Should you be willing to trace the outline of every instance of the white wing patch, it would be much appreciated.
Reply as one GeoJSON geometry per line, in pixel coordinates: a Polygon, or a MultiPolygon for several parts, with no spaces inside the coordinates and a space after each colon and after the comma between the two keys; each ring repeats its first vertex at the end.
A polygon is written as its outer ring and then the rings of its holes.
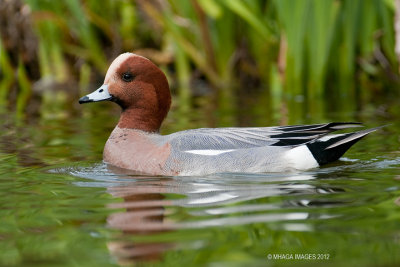
{"type": "Polygon", "coordinates": [[[231,149],[227,150],[188,150],[183,152],[190,153],[200,155],[207,155],[209,156],[218,155],[229,152],[236,150],[234,149],[231,149]]]}

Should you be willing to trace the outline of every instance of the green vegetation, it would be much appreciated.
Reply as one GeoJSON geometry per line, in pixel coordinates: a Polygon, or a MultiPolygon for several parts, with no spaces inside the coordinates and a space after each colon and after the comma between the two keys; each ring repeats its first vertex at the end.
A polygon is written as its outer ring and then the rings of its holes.
{"type": "Polygon", "coordinates": [[[398,266],[400,262],[399,248],[400,162],[399,152],[400,108],[398,101],[398,63],[394,51],[394,0],[45,0],[0,0],[0,266],[291,266],[398,266]],[[119,107],[108,103],[99,103],[78,108],[77,98],[100,85],[109,64],[119,53],[132,51],[150,58],[165,71],[170,81],[174,105],[162,129],[164,134],[190,128],[217,126],[259,126],[346,120],[365,122],[369,127],[390,124],[353,147],[345,156],[347,160],[308,172],[273,174],[227,174],[204,177],[128,177],[110,172],[101,162],[103,147],[118,118],[119,107]],[[269,260],[268,254],[329,254],[329,261],[269,260]],[[141,224],[156,225],[161,222],[177,226],[167,231],[129,231],[141,224]]]}
{"type": "Polygon", "coordinates": [[[10,86],[19,87],[18,109],[21,114],[29,96],[29,77],[31,82],[40,80],[59,84],[79,80],[76,95],[88,91],[89,84],[99,81],[104,74],[110,61],[121,52],[132,51],[149,57],[166,71],[179,97],[183,112],[189,109],[192,95],[196,94],[198,81],[205,81],[218,99],[217,103],[229,110],[240,92],[255,88],[259,91],[263,91],[273,107],[284,101],[289,101],[289,107],[295,112],[297,102],[309,102],[316,97],[329,97],[330,101],[345,102],[348,109],[352,109],[356,99],[369,99],[374,92],[397,91],[398,79],[397,71],[398,65],[394,51],[394,0],[306,0],[302,1],[284,0],[234,0],[180,0],[144,1],[106,0],[101,2],[90,0],[47,1],[43,0],[2,1],[0,11],[6,13],[4,6],[15,5],[15,12],[6,16],[26,16],[27,27],[17,27],[18,34],[28,46],[37,47],[29,61],[25,60],[23,48],[10,47],[6,28],[2,27],[0,71],[0,104],[10,101],[10,86]],[[38,61],[40,75],[35,77],[27,75],[25,69],[33,61],[38,61]],[[23,5],[28,5],[31,11],[27,12],[23,5]],[[18,82],[14,81],[14,76],[19,76],[18,82]],[[26,36],[34,36],[27,40],[26,36]]]}

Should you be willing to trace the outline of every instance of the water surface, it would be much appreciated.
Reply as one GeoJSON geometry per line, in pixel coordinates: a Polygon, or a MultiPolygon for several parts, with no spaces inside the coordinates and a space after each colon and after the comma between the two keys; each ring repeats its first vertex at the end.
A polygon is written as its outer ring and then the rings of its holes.
{"type": "MultiPolygon", "coordinates": [[[[16,118],[8,113],[0,114],[0,137],[0,265],[19,266],[114,266],[134,264],[164,266],[239,266],[314,265],[329,264],[333,266],[395,266],[400,264],[400,168],[398,108],[395,104],[384,107],[372,105],[354,113],[331,112],[313,119],[306,116],[302,119],[296,119],[295,123],[317,123],[334,120],[364,121],[371,127],[391,123],[380,131],[372,134],[356,145],[339,161],[319,169],[301,172],[257,174],[227,173],[193,177],[148,177],[108,166],[101,162],[102,148],[117,119],[118,110],[110,108],[106,103],[61,116],[16,118]]],[[[170,114],[164,132],[168,132],[194,127],[203,127],[213,123],[205,120],[200,108],[194,116],[184,119],[176,110],[170,114]]],[[[256,119],[247,121],[248,126],[262,126],[279,122],[263,120],[263,113],[254,112],[234,119],[245,125],[248,116],[256,119]]]]}

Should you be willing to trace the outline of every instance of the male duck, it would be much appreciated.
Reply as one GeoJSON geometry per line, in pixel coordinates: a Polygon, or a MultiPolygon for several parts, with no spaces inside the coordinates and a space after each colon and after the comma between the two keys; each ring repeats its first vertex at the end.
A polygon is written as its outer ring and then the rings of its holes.
{"type": "Polygon", "coordinates": [[[281,172],[293,169],[306,170],[337,160],[357,141],[378,128],[343,134],[327,135],[333,131],[360,126],[359,123],[332,123],[308,125],[242,128],[211,128],[195,129],[178,132],[168,135],[159,135],[159,129],[170,108],[171,97],[167,80],[163,72],[147,58],[130,53],[124,53],[117,57],[112,63],[107,72],[104,83],[99,89],[81,98],[78,103],[84,103],[108,100],[115,102],[123,109],[118,124],[111,134],[104,148],[103,157],[105,162],[119,167],[153,175],[202,175],[221,172],[281,172]]]}

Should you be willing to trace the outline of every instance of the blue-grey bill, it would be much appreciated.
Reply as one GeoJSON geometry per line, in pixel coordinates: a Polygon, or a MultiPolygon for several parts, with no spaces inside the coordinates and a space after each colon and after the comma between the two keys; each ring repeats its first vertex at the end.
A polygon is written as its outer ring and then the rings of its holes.
{"type": "Polygon", "coordinates": [[[103,84],[102,86],[95,91],[79,99],[79,103],[81,104],[85,103],[102,101],[109,100],[113,99],[112,98],[112,95],[109,94],[108,87],[107,85],[103,84]]]}

